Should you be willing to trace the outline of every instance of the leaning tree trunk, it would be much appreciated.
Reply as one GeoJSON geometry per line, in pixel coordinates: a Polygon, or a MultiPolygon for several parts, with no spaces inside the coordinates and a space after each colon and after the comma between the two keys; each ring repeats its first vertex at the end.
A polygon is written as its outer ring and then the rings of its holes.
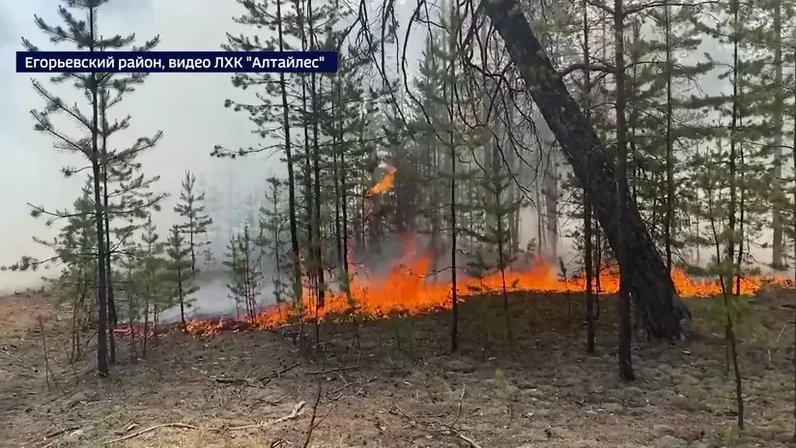
{"type": "MultiPolygon", "coordinates": [[[[515,0],[485,0],[484,5],[487,14],[504,40],[511,56],[530,91],[531,95],[562,148],[564,154],[581,184],[613,249],[616,253],[620,230],[615,222],[618,200],[614,190],[616,172],[614,165],[603,149],[590,121],[584,116],[537,39],[515,0]]],[[[637,304],[645,309],[652,336],[673,339],[680,336],[680,320],[684,317],[680,307],[673,306],[674,287],[668,272],[633,201],[626,195],[626,206],[623,214],[627,259],[621,262],[634,265],[633,276],[630,280],[630,291],[637,304]]]]}

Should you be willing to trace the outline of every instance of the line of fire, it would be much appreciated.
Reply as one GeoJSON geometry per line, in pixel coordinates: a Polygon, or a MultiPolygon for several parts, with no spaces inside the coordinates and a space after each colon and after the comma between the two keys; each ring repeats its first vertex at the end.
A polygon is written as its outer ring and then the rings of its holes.
{"type": "MultiPolygon", "coordinates": [[[[387,318],[395,313],[418,314],[451,309],[451,285],[449,281],[438,280],[432,269],[432,255],[418,252],[414,237],[406,236],[402,238],[403,254],[390,269],[387,275],[375,278],[364,265],[349,265],[349,288],[358,312],[372,319],[387,318]]],[[[276,304],[265,307],[253,317],[244,314],[234,318],[193,318],[187,321],[185,330],[192,335],[210,335],[226,330],[261,330],[276,329],[301,319],[323,321],[330,317],[339,317],[350,311],[351,301],[345,292],[333,287],[326,294],[323,305],[319,306],[310,285],[305,284],[302,305],[276,304]],[[302,316],[296,316],[296,309],[302,310],[302,316]]],[[[573,294],[586,292],[586,281],[582,272],[574,272],[569,279],[541,256],[535,256],[526,270],[507,269],[504,279],[502,272],[494,272],[483,278],[464,278],[457,282],[457,297],[463,301],[475,295],[502,293],[504,283],[510,293],[521,292],[555,294],[573,294]]],[[[674,267],[671,276],[678,296],[686,298],[705,298],[721,295],[722,283],[714,278],[692,278],[681,269],[674,267]]],[[[739,295],[751,296],[767,285],[791,286],[792,282],[784,277],[764,275],[751,275],[738,279],[739,295]]],[[[597,295],[613,295],[619,291],[620,278],[617,266],[609,266],[600,270],[599,275],[593,279],[593,289],[597,295]]],[[[384,175],[362,194],[371,201],[379,196],[390,192],[398,172],[397,168],[385,163],[384,175]]],[[[136,330],[124,325],[116,330],[117,334],[124,335],[136,330]]],[[[168,326],[153,331],[168,331],[168,326]]]]}

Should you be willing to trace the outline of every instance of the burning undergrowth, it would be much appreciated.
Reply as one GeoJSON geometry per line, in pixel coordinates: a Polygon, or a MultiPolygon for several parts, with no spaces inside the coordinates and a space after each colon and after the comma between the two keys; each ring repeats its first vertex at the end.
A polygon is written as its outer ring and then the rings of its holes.
{"type": "MultiPolygon", "coordinates": [[[[345,318],[355,312],[359,319],[373,320],[387,318],[394,314],[420,315],[451,308],[451,286],[449,281],[436,280],[431,269],[431,257],[425,255],[415,256],[410,253],[393,266],[387,274],[378,277],[369,275],[366,269],[361,267],[351,269],[350,294],[338,287],[327,292],[323,307],[316,307],[314,298],[309,288],[304,289],[300,307],[290,302],[268,306],[252,318],[193,318],[186,323],[186,332],[195,335],[210,335],[223,331],[271,330],[297,322],[300,314],[305,322],[333,320],[345,318]]],[[[578,273],[569,279],[562,278],[554,267],[541,260],[537,260],[528,268],[505,271],[506,293],[518,292],[560,294],[585,292],[586,284],[584,277],[578,273]]],[[[457,292],[460,302],[479,295],[500,295],[503,290],[503,277],[499,271],[482,278],[464,278],[457,282],[457,292]]],[[[694,298],[715,296],[721,293],[721,288],[715,279],[696,279],[675,268],[672,277],[679,296],[694,298]]],[[[741,279],[741,295],[752,295],[768,284],[777,284],[785,286],[790,283],[786,279],[764,276],[754,276],[741,279]]],[[[619,277],[615,269],[605,268],[599,274],[599,294],[606,295],[614,294],[618,291],[619,277]]],[[[159,328],[158,333],[170,328],[179,328],[178,323],[159,328]]],[[[118,334],[131,334],[131,328],[118,329],[118,334]]]]}
{"type": "MultiPolygon", "coordinates": [[[[403,238],[403,254],[397,263],[393,263],[386,273],[379,269],[375,275],[365,266],[352,264],[349,268],[349,281],[337,285],[347,284],[349,288],[339,287],[326,291],[322,306],[318,306],[312,287],[304,285],[301,298],[293,303],[279,303],[269,306],[252,316],[232,318],[193,318],[185,323],[185,332],[195,335],[210,335],[223,331],[271,330],[298,322],[306,322],[348,319],[356,314],[358,320],[374,320],[388,318],[393,314],[419,315],[451,308],[451,282],[436,273],[433,255],[416,253],[414,238],[403,238]]],[[[541,258],[536,258],[524,268],[514,267],[503,272],[494,271],[480,278],[463,278],[456,282],[457,300],[463,301],[476,296],[518,293],[576,294],[586,292],[585,276],[580,273],[568,278],[562,275],[550,264],[541,258]]],[[[676,267],[671,274],[678,295],[687,298],[710,297],[721,294],[721,286],[715,278],[693,278],[676,267]]],[[[616,268],[605,268],[600,270],[592,290],[601,295],[615,294],[619,288],[619,276],[616,268]]],[[[763,276],[748,276],[740,280],[740,294],[752,295],[768,284],[789,285],[788,281],[782,278],[763,276]]],[[[391,189],[397,171],[392,165],[386,165],[387,171],[377,183],[363,193],[367,199],[381,194],[391,189]]],[[[117,329],[117,334],[136,336],[143,333],[142,329],[128,327],[117,329]]],[[[176,328],[181,328],[182,324],[168,324],[149,331],[150,335],[176,328]]]]}

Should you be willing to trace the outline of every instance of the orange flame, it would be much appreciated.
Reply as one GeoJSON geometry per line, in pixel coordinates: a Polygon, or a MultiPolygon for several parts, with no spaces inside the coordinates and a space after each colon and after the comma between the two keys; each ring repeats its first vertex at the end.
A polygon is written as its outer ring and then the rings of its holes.
{"type": "MultiPolygon", "coordinates": [[[[451,308],[451,283],[430,281],[429,270],[432,259],[428,256],[405,256],[382,280],[358,280],[362,270],[353,275],[349,283],[351,296],[358,313],[374,319],[384,318],[393,313],[419,314],[451,308]]],[[[526,271],[510,270],[506,272],[506,288],[508,292],[573,293],[585,292],[586,286],[584,277],[561,279],[550,265],[539,259],[526,271]]],[[[268,307],[253,319],[239,322],[221,320],[216,322],[193,320],[187,323],[187,331],[193,334],[214,334],[222,330],[257,329],[274,329],[295,320],[298,314],[293,307],[282,304],[268,307]]],[[[316,310],[314,300],[309,289],[305,289],[303,296],[302,312],[304,319],[313,319],[317,315],[320,321],[337,316],[343,316],[351,312],[352,305],[344,291],[331,291],[327,294],[323,308],[316,310]]],[[[685,297],[710,297],[721,293],[721,288],[716,280],[698,280],[689,278],[685,272],[675,269],[672,273],[672,278],[679,295],[685,297]]],[[[457,283],[457,294],[462,302],[476,294],[496,294],[502,291],[502,277],[499,271],[480,279],[466,277],[457,283]]],[[[741,279],[741,293],[745,295],[753,294],[767,284],[790,285],[786,279],[759,276],[741,279]]],[[[618,292],[619,278],[616,270],[605,269],[600,274],[600,294],[612,294],[618,292]]]]}
{"type": "Polygon", "coordinates": [[[365,194],[366,197],[370,197],[374,195],[382,194],[392,188],[395,176],[398,169],[388,164],[387,168],[387,172],[384,177],[366,191],[365,194]]]}

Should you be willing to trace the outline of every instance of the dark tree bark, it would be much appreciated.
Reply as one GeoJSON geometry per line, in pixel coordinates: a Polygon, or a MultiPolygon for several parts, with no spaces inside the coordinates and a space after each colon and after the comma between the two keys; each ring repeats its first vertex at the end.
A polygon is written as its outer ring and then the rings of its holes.
{"type": "MultiPolygon", "coordinates": [[[[296,303],[301,303],[302,283],[301,255],[299,245],[296,206],[296,185],[294,169],[294,163],[291,144],[291,136],[290,111],[287,96],[287,87],[284,73],[280,73],[279,80],[282,109],[282,116],[284,129],[285,155],[288,174],[288,206],[292,259],[291,267],[293,274],[293,292],[296,303]]],[[[279,51],[284,51],[284,39],[282,23],[282,0],[276,0],[277,26],[279,51]]]]}
{"type": "Polygon", "coordinates": [[[113,330],[118,326],[118,320],[114,296],[111,241],[110,236],[109,195],[108,184],[108,164],[107,139],[109,134],[106,114],[107,106],[107,92],[104,88],[99,93],[99,115],[101,131],[97,130],[101,135],[101,156],[102,189],[104,213],[104,242],[106,250],[104,262],[107,270],[107,276],[106,280],[107,294],[108,321],[109,329],[108,333],[109,351],[109,361],[112,365],[116,363],[116,346],[114,332],[113,330]]]}
{"type": "MultiPolygon", "coordinates": [[[[592,228],[593,216],[592,207],[584,188],[583,210],[584,232],[584,261],[585,269],[586,291],[587,353],[595,354],[595,331],[593,277],[594,271],[593,256],[593,232],[592,228]]],[[[589,47],[589,39],[590,31],[587,0],[583,0],[582,6],[583,12],[583,58],[585,65],[583,93],[585,112],[585,116],[590,119],[591,92],[592,88],[589,47]]]]}
{"type": "MultiPolygon", "coordinates": [[[[534,34],[515,0],[485,0],[485,11],[504,40],[508,49],[534,100],[562,148],[564,154],[581,184],[614,251],[618,253],[619,229],[615,221],[619,204],[613,187],[616,183],[615,166],[606,154],[589,120],[584,116],[534,34]]],[[[632,297],[645,312],[652,335],[658,338],[675,339],[681,335],[680,320],[685,316],[673,305],[674,287],[669,274],[634,203],[625,195],[626,206],[623,215],[627,258],[620,262],[635,266],[629,287],[632,297]]]]}
{"type": "MultiPolygon", "coordinates": [[[[109,376],[108,361],[108,331],[107,288],[106,251],[105,242],[104,219],[105,210],[102,204],[101,176],[102,170],[100,152],[98,145],[99,129],[98,99],[99,88],[96,74],[92,74],[90,80],[90,89],[92,108],[91,155],[94,195],[95,218],[97,242],[97,289],[98,317],[97,330],[98,334],[97,357],[97,371],[99,376],[104,377],[109,376]]],[[[89,28],[91,45],[88,50],[95,51],[95,10],[92,6],[89,10],[89,28]]]]}
{"type": "Polygon", "coordinates": [[[620,376],[625,381],[635,380],[632,365],[630,295],[630,281],[634,273],[638,268],[628,261],[628,236],[627,227],[628,223],[625,219],[629,203],[635,203],[635,199],[630,201],[626,200],[621,205],[622,198],[629,197],[627,174],[627,146],[626,93],[627,86],[625,74],[624,49],[624,16],[622,0],[614,0],[615,56],[616,108],[616,141],[617,151],[616,202],[620,204],[617,208],[614,228],[616,235],[613,243],[620,267],[620,284],[618,314],[619,324],[619,332],[618,357],[620,376]]]}

